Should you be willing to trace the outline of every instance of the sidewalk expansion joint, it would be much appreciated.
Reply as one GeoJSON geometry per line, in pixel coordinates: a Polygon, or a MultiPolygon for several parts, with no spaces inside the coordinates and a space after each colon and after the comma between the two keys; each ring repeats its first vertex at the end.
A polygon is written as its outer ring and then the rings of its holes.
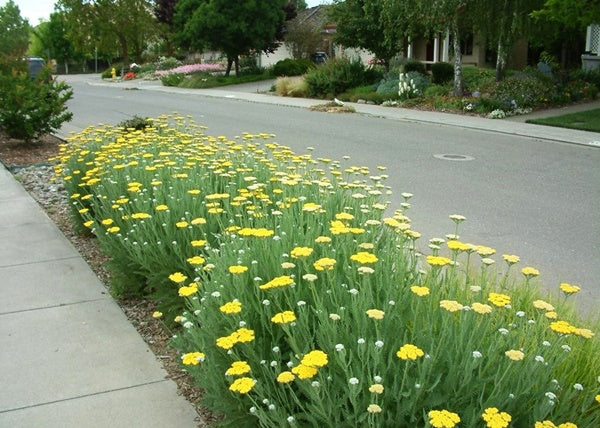
{"type": "Polygon", "coordinates": [[[71,256],[50,259],[40,260],[36,260],[27,262],[10,264],[6,265],[0,265],[0,269],[31,265],[35,264],[48,263],[59,261],[79,259],[82,258],[80,254],[74,252],[75,253],[71,256]]]}
{"type": "Polygon", "coordinates": [[[33,404],[9,409],[0,410],[0,414],[29,409],[43,406],[52,405],[65,402],[91,397],[107,394],[115,392],[124,391],[145,386],[157,384],[171,380],[169,379],[160,379],[162,380],[157,380],[134,385],[118,388],[87,394],[51,401],[33,404]]]}
{"type": "Polygon", "coordinates": [[[54,305],[38,307],[12,311],[4,312],[0,312],[0,316],[29,312],[36,311],[51,309],[66,307],[80,304],[91,303],[106,300],[106,297],[100,297],[96,299],[90,299],[73,302],[67,303],[62,303],[54,305]]]}

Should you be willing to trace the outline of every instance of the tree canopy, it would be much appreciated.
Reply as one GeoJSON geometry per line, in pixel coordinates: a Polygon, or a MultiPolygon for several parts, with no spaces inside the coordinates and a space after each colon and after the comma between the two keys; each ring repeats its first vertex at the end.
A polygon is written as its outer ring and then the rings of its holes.
{"type": "Polygon", "coordinates": [[[206,48],[223,52],[227,58],[228,64],[226,74],[230,73],[231,67],[235,63],[236,75],[239,71],[239,56],[261,51],[273,51],[277,36],[285,20],[284,7],[287,2],[283,0],[240,1],[234,0],[180,0],[177,4],[174,21],[177,32],[177,40],[187,47],[199,50],[206,48]]]}
{"type": "Polygon", "coordinates": [[[17,5],[11,0],[9,0],[4,7],[0,7],[0,62],[3,64],[12,59],[24,56],[29,46],[29,31],[30,27],[27,20],[21,17],[20,11],[17,5]]]}

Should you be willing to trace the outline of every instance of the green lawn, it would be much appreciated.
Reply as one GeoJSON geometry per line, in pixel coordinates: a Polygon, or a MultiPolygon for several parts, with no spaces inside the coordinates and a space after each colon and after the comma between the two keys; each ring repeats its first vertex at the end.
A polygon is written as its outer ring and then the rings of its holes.
{"type": "Polygon", "coordinates": [[[600,132],[600,109],[595,109],[591,110],[554,117],[527,120],[527,123],[531,123],[558,127],[582,130],[589,131],[600,132]]]}

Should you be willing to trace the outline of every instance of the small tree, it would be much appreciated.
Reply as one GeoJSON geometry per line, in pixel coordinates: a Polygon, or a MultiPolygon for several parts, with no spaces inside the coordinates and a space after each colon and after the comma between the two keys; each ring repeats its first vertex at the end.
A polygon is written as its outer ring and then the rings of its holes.
{"type": "Polygon", "coordinates": [[[27,72],[17,71],[19,59],[15,59],[12,73],[1,73],[0,78],[0,130],[9,137],[22,140],[28,143],[44,135],[58,130],[64,121],[69,121],[72,117],[72,113],[68,112],[66,103],[72,96],[72,90],[65,82],[49,82],[50,72],[48,66],[39,74],[36,80],[32,80],[27,72]]]}
{"type": "Polygon", "coordinates": [[[288,23],[287,30],[285,37],[285,45],[289,53],[296,59],[309,58],[312,53],[318,51],[322,43],[321,29],[314,27],[307,23],[302,23],[295,20],[288,23]]]}

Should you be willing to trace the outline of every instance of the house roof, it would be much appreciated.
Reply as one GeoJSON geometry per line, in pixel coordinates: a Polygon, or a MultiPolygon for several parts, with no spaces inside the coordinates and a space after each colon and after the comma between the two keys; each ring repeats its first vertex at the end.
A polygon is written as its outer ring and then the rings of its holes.
{"type": "Polygon", "coordinates": [[[315,6],[315,7],[304,9],[298,12],[296,17],[293,19],[300,24],[309,25],[315,28],[319,28],[323,29],[330,26],[325,24],[329,23],[328,22],[327,11],[327,6],[315,6]]]}

